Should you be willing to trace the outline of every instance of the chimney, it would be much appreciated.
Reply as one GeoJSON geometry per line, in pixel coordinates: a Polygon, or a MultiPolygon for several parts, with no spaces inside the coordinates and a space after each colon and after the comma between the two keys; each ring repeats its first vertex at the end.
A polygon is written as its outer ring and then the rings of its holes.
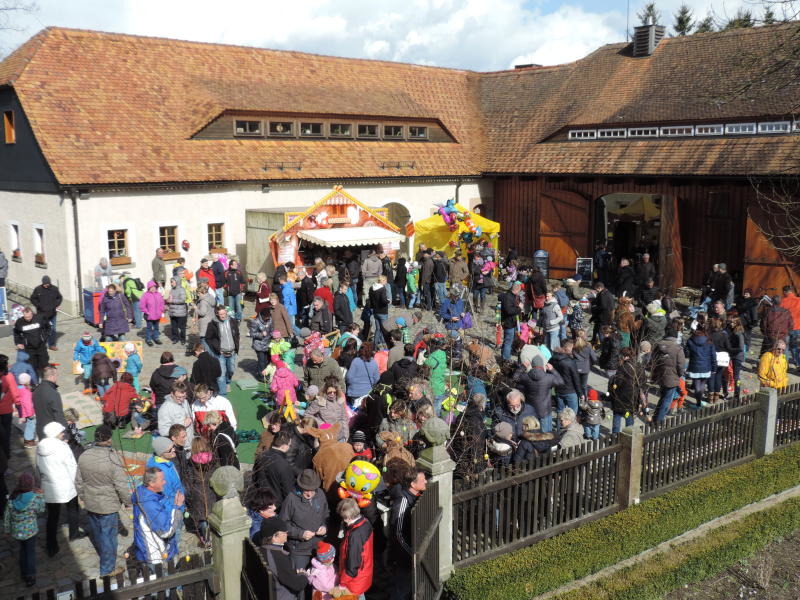
{"type": "Polygon", "coordinates": [[[665,34],[665,27],[660,25],[650,24],[634,27],[633,48],[633,57],[639,57],[650,56],[663,38],[665,34]]]}

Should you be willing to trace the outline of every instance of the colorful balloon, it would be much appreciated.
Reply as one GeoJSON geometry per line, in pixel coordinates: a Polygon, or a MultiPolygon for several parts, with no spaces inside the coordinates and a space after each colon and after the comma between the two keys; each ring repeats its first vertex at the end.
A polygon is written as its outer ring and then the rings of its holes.
{"type": "Polygon", "coordinates": [[[343,479],[337,491],[340,498],[345,498],[350,497],[356,500],[360,507],[364,507],[368,505],[372,498],[372,493],[380,482],[381,477],[379,469],[371,463],[363,460],[358,460],[350,463],[344,473],[343,479]]]}

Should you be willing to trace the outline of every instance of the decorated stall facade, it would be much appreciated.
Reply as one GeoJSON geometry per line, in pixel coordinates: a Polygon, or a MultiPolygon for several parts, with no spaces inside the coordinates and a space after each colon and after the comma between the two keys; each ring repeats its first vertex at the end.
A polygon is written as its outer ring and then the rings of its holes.
{"type": "Polygon", "coordinates": [[[315,256],[335,255],[347,248],[368,249],[379,245],[389,254],[395,254],[405,237],[399,227],[388,220],[388,208],[369,208],[344,190],[340,185],[334,189],[304,212],[286,212],[284,219],[284,227],[269,238],[275,266],[290,261],[298,265],[312,264],[315,256]]]}

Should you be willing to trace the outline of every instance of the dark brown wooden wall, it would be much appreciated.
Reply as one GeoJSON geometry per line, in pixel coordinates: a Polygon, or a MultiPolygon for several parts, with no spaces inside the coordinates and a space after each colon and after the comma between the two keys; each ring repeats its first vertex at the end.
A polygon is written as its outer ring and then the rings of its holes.
{"type": "Polygon", "coordinates": [[[501,224],[501,250],[515,245],[521,255],[531,256],[540,246],[540,208],[545,194],[560,190],[576,192],[584,197],[590,215],[588,232],[590,248],[594,248],[594,202],[603,195],[614,193],[658,194],[677,197],[684,269],[684,285],[699,285],[713,263],[726,262],[731,272],[743,272],[748,199],[753,198],[753,190],[747,181],[652,179],[589,177],[529,177],[511,176],[496,178],[494,188],[494,216],[501,224]]]}

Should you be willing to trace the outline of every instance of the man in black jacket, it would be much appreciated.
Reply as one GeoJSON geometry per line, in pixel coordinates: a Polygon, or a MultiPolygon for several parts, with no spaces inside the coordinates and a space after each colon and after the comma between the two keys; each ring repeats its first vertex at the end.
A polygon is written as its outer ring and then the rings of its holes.
{"type": "Polygon", "coordinates": [[[315,297],[312,304],[313,310],[313,314],[310,320],[310,329],[324,335],[329,333],[333,330],[332,317],[323,298],[319,297],[315,297]]]}
{"type": "Polygon", "coordinates": [[[194,347],[194,354],[196,360],[192,367],[190,382],[195,385],[201,383],[205,384],[216,393],[220,391],[217,388],[220,375],[222,371],[218,360],[209,353],[201,343],[197,343],[194,347]]]}
{"type": "Polygon", "coordinates": [[[31,302],[36,309],[38,315],[49,322],[49,336],[47,341],[50,350],[57,351],[56,340],[56,322],[57,308],[61,305],[63,298],[58,288],[52,284],[49,276],[46,275],[42,277],[42,284],[36,287],[31,296],[31,302]]]}
{"type": "Polygon", "coordinates": [[[56,367],[49,366],[44,368],[42,383],[36,387],[32,397],[36,419],[37,436],[40,440],[45,438],[44,431],[44,427],[49,423],[55,421],[66,427],[67,423],[64,414],[62,401],[58,389],[57,381],[58,373],[56,367]]]}
{"type": "Polygon", "coordinates": [[[565,405],[570,407],[577,415],[578,411],[579,400],[584,398],[580,377],[577,370],[577,363],[572,354],[574,342],[568,339],[563,342],[561,347],[555,349],[551,358],[550,362],[562,378],[563,383],[555,388],[558,412],[561,412],[565,405]]]}
{"type": "Polygon", "coordinates": [[[517,281],[512,286],[510,291],[499,295],[498,299],[500,303],[501,321],[501,326],[503,330],[503,340],[501,356],[503,360],[510,360],[512,345],[516,332],[517,322],[517,318],[521,311],[521,305],[519,297],[521,286],[517,281]]]}
{"type": "Polygon", "coordinates": [[[615,301],[611,293],[601,281],[595,283],[594,289],[596,294],[591,308],[591,315],[590,322],[594,324],[592,340],[593,345],[597,341],[602,327],[606,325],[611,325],[613,321],[613,314],[615,301]]]}
{"type": "Polygon", "coordinates": [[[412,598],[412,562],[413,554],[411,530],[411,510],[419,497],[426,489],[426,478],[425,473],[420,467],[410,467],[403,475],[401,482],[393,487],[391,491],[392,502],[389,521],[389,561],[392,567],[392,576],[390,592],[390,600],[406,600],[412,598]]]}
{"type": "Polygon", "coordinates": [[[266,488],[272,491],[278,502],[278,508],[286,497],[293,493],[295,488],[295,475],[291,465],[285,456],[291,446],[291,439],[289,433],[285,431],[280,431],[274,437],[271,448],[261,453],[256,457],[253,469],[253,479],[259,488],[266,488]]]}
{"type": "MultiPolygon", "coordinates": [[[[316,279],[308,274],[305,268],[301,267],[298,271],[299,286],[296,293],[297,307],[297,313],[303,326],[308,326],[308,308],[313,301],[314,295],[316,288],[316,279]]],[[[279,299],[282,295],[279,291],[279,299]]]]}
{"type": "Polygon", "coordinates": [[[239,347],[239,323],[229,318],[226,308],[219,305],[215,310],[215,318],[209,323],[206,333],[206,342],[219,362],[221,371],[218,381],[217,390],[219,394],[227,393],[229,384],[235,371],[239,347]]]}
{"type": "Polygon", "coordinates": [[[640,288],[644,287],[650,279],[651,280],[655,281],[656,273],[655,265],[650,260],[650,256],[647,252],[642,255],[641,262],[637,264],[635,269],[636,277],[636,285],[640,288]]]}
{"type": "Polygon", "coordinates": [[[288,536],[288,524],[276,515],[262,521],[260,532],[260,537],[262,541],[261,553],[275,577],[276,599],[298,598],[300,594],[308,585],[308,579],[305,573],[295,568],[288,552],[284,549],[288,536]]]}
{"type": "Polygon", "coordinates": [[[35,315],[30,307],[24,307],[23,316],[14,323],[13,336],[17,349],[26,351],[30,358],[29,362],[40,376],[42,371],[49,363],[49,355],[47,345],[47,341],[49,333],[49,321],[40,315],[35,315]]]}
{"type": "Polygon", "coordinates": [[[434,266],[433,277],[436,303],[438,309],[444,303],[446,296],[446,284],[449,274],[449,262],[442,251],[435,253],[434,260],[434,266]]]}
{"type": "Polygon", "coordinates": [[[339,330],[343,332],[353,321],[353,317],[347,293],[348,288],[348,284],[340,281],[339,289],[334,297],[334,315],[336,318],[336,325],[339,330]]]}
{"type": "Polygon", "coordinates": [[[564,381],[559,373],[555,371],[552,364],[545,364],[544,358],[539,354],[534,357],[531,364],[523,363],[514,376],[514,385],[524,393],[526,405],[533,407],[534,414],[539,421],[541,432],[548,433],[552,431],[552,408],[551,391],[557,386],[563,385],[564,381]]]}

